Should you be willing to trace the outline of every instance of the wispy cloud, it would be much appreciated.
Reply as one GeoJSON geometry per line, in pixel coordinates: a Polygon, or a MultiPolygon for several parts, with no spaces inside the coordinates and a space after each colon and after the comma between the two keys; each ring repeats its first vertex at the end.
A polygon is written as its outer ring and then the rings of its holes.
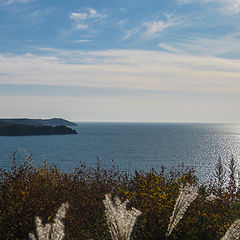
{"type": "Polygon", "coordinates": [[[83,30],[88,29],[88,25],[86,24],[84,24],[78,23],[75,27],[76,30],[83,30]]]}
{"type": "MultiPolygon", "coordinates": [[[[214,2],[216,3],[218,7],[217,6],[218,11],[222,12],[223,13],[232,14],[236,14],[240,13],[240,1],[238,0],[203,0],[203,2],[207,3],[214,2]]],[[[179,0],[179,3],[182,4],[186,4],[199,3],[199,1],[197,0],[179,0]]]]}
{"type": "Polygon", "coordinates": [[[189,38],[181,41],[176,41],[171,43],[165,44],[167,43],[161,43],[160,42],[159,47],[167,51],[178,53],[187,54],[189,54],[201,56],[211,56],[228,58],[232,58],[239,59],[240,53],[240,42],[239,40],[240,36],[240,32],[238,33],[230,34],[228,35],[216,38],[208,38],[192,36],[189,36],[189,38]]]}
{"type": "Polygon", "coordinates": [[[87,19],[88,15],[87,13],[83,13],[73,12],[72,14],[71,12],[70,18],[76,21],[81,21],[87,19]]]}
{"type": "Polygon", "coordinates": [[[136,89],[174,91],[177,89],[182,91],[219,92],[239,92],[240,87],[239,83],[240,67],[240,60],[231,60],[213,57],[187,55],[185,54],[176,54],[157,51],[123,50],[114,50],[90,52],[78,51],[71,51],[54,50],[47,52],[53,57],[41,57],[34,55],[12,56],[6,56],[2,55],[0,58],[0,72],[6,75],[0,77],[0,84],[33,84],[82,86],[93,87],[105,87],[127,89],[136,89]],[[13,64],[15,69],[14,74],[12,71],[13,64]]]}
{"type": "Polygon", "coordinates": [[[70,19],[74,20],[76,24],[75,26],[75,30],[84,30],[88,29],[89,26],[88,23],[90,20],[94,20],[95,22],[107,17],[107,14],[103,14],[96,11],[95,9],[91,8],[87,8],[85,11],[81,12],[72,12],[70,15],[70,19]]]}
{"type": "Polygon", "coordinates": [[[122,26],[126,24],[127,22],[127,20],[126,19],[122,19],[118,21],[117,24],[117,25],[122,26]]]}
{"type": "Polygon", "coordinates": [[[160,20],[144,22],[137,26],[131,29],[125,30],[125,34],[123,38],[121,39],[124,40],[131,38],[129,37],[135,36],[138,34],[145,38],[154,38],[158,36],[159,36],[160,33],[169,28],[175,26],[182,24],[182,20],[181,22],[180,18],[176,17],[171,14],[166,14],[165,16],[166,20],[160,20]]]}
{"type": "Polygon", "coordinates": [[[158,46],[165,51],[175,53],[179,52],[179,49],[175,48],[176,47],[171,46],[171,44],[166,43],[162,42],[164,43],[159,43],[158,46]]]}
{"type": "Polygon", "coordinates": [[[142,30],[142,26],[137,26],[131,29],[125,29],[128,27],[128,23],[129,23],[127,19],[123,19],[119,20],[116,24],[119,28],[121,33],[122,31],[123,35],[124,36],[120,39],[122,40],[126,40],[137,34],[142,30]]]}
{"type": "Polygon", "coordinates": [[[89,15],[88,13],[89,18],[95,18],[100,19],[105,18],[109,15],[105,14],[103,14],[98,12],[92,8],[88,8],[89,15]]]}
{"type": "Polygon", "coordinates": [[[144,24],[146,25],[146,31],[145,33],[150,36],[153,36],[163,31],[163,30],[173,26],[175,26],[181,23],[181,21],[177,18],[170,14],[167,14],[166,17],[166,21],[155,21],[144,24]]]}
{"type": "Polygon", "coordinates": [[[126,30],[124,35],[122,39],[123,40],[125,40],[131,38],[131,37],[136,35],[137,34],[141,31],[141,28],[137,27],[135,28],[130,30],[126,30]]]}
{"type": "Polygon", "coordinates": [[[195,56],[190,54],[172,53],[160,51],[126,50],[91,51],[72,51],[57,49],[46,49],[48,57],[29,54],[18,56],[0,55],[0,72],[4,75],[0,75],[0,84],[60,86],[77,87],[83,89],[107,89],[108,93],[112,91],[120,94],[109,94],[104,95],[94,94],[74,97],[68,96],[63,97],[51,96],[47,97],[1,96],[0,106],[3,114],[9,116],[11,112],[22,116],[31,109],[37,109],[43,114],[53,114],[57,115],[63,112],[69,113],[73,119],[84,120],[95,119],[102,120],[117,120],[132,121],[138,119],[142,121],[168,121],[172,119],[180,121],[198,121],[202,120],[215,121],[221,119],[230,120],[240,116],[235,110],[239,104],[240,84],[239,80],[240,72],[240,60],[232,60],[208,56],[195,56]],[[162,108],[160,112],[156,114],[156,107],[162,108]],[[130,92],[139,92],[139,96],[130,92]],[[76,105],[79,110],[76,113],[76,105]]]}
{"type": "Polygon", "coordinates": [[[32,17],[37,17],[51,13],[51,12],[55,10],[53,8],[49,8],[47,9],[43,9],[45,10],[39,9],[37,10],[32,13],[32,17]]]}
{"type": "Polygon", "coordinates": [[[178,3],[181,4],[188,4],[196,2],[198,0],[178,0],[178,3]]]}
{"type": "Polygon", "coordinates": [[[90,42],[93,40],[85,39],[79,39],[81,40],[77,40],[71,41],[74,43],[83,43],[90,42]]]}
{"type": "Polygon", "coordinates": [[[226,12],[226,10],[227,10],[232,13],[236,14],[240,13],[240,1],[238,0],[220,0],[224,6],[220,8],[221,11],[226,12]]]}
{"type": "Polygon", "coordinates": [[[20,3],[27,3],[35,1],[33,0],[7,0],[6,2],[7,4],[20,3]]]}

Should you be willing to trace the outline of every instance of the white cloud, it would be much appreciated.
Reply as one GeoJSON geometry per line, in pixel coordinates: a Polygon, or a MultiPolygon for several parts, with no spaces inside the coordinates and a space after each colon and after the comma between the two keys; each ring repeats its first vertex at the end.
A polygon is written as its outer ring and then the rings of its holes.
{"type": "Polygon", "coordinates": [[[173,25],[172,23],[160,21],[157,21],[153,22],[146,24],[147,29],[147,33],[151,35],[153,35],[160,32],[169,27],[173,25]]]}
{"type": "Polygon", "coordinates": [[[9,84],[34,84],[57,85],[63,85],[95,87],[103,87],[129,89],[137,89],[169,91],[175,91],[222,92],[236,92],[240,93],[240,85],[239,81],[240,71],[240,60],[230,60],[213,57],[206,57],[168,53],[157,51],[123,50],[100,51],[95,52],[73,51],[64,51],[52,50],[51,54],[56,57],[40,57],[32,55],[16,56],[8,56],[2,55],[0,59],[0,73],[5,74],[0,77],[0,83],[9,84]],[[64,63],[61,59],[66,59],[68,63],[64,63]],[[14,73],[12,70],[14,65],[14,73]]]}
{"type": "Polygon", "coordinates": [[[218,10],[223,13],[232,14],[236,14],[240,13],[240,0],[205,0],[201,1],[197,0],[179,0],[179,3],[182,4],[198,3],[203,2],[207,3],[212,2],[216,2],[214,3],[218,4],[218,10]]]}
{"type": "Polygon", "coordinates": [[[96,10],[95,10],[91,8],[89,8],[90,17],[91,16],[96,16],[97,14],[96,10]]]}
{"type": "Polygon", "coordinates": [[[32,16],[36,17],[41,15],[41,11],[39,10],[38,10],[34,12],[33,11],[32,16]]]}
{"type": "MultiPolygon", "coordinates": [[[[139,37],[142,38],[154,38],[158,36],[163,31],[171,27],[179,25],[183,23],[180,19],[170,14],[168,14],[165,16],[166,18],[165,22],[164,20],[154,21],[144,22],[138,26],[132,29],[125,30],[125,34],[122,39],[123,40],[125,40],[135,35],[139,34],[139,37]]],[[[125,22],[121,21],[120,20],[119,25],[124,23],[125,22]]]]}
{"type": "Polygon", "coordinates": [[[73,41],[75,43],[82,43],[91,42],[92,40],[85,39],[82,39],[73,41]]]}
{"type": "Polygon", "coordinates": [[[107,16],[107,14],[103,14],[99,13],[95,10],[91,8],[87,8],[87,10],[83,12],[73,12],[70,14],[70,18],[76,21],[80,21],[89,19],[93,18],[96,19],[100,20],[98,19],[106,18],[107,16]]]}
{"type": "Polygon", "coordinates": [[[155,36],[164,30],[173,26],[179,25],[182,22],[177,18],[176,18],[171,15],[166,15],[166,21],[155,21],[144,23],[144,25],[146,28],[145,35],[149,37],[153,37],[155,36]]]}
{"type": "MultiPolygon", "coordinates": [[[[238,0],[226,0],[222,2],[226,4],[229,11],[236,14],[239,13],[240,13],[240,1],[238,0]]],[[[224,10],[225,12],[225,8],[224,7],[221,8],[223,12],[224,10]]]]}
{"type": "Polygon", "coordinates": [[[181,4],[188,4],[199,1],[197,0],[178,0],[178,3],[181,4]]]}
{"type": "Polygon", "coordinates": [[[96,21],[100,21],[102,19],[107,17],[107,14],[102,14],[97,12],[95,9],[91,8],[87,8],[86,11],[82,12],[72,12],[70,15],[70,19],[74,20],[76,24],[77,25],[73,28],[76,30],[84,30],[88,29],[88,22],[92,20],[96,21]]]}
{"type": "Polygon", "coordinates": [[[33,0],[7,0],[7,4],[20,3],[27,3],[35,1],[33,0]]]}
{"type": "Polygon", "coordinates": [[[73,51],[54,49],[45,49],[50,57],[46,57],[29,54],[20,56],[0,55],[0,84],[70,86],[102,88],[121,90],[140,92],[140,95],[92,96],[87,95],[76,97],[22,97],[0,96],[1,113],[7,116],[12,112],[22,117],[26,112],[37,113],[47,117],[47,114],[61,115],[64,111],[68,119],[85,120],[118,120],[133,121],[137,119],[143,121],[167,121],[171,120],[180,121],[222,120],[228,118],[232,120],[236,119],[240,120],[240,115],[235,110],[239,105],[240,84],[239,80],[240,72],[240,60],[232,60],[208,56],[194,56],[189,54],[169,53],[158,51],[122,50],[94,51],[73,51]],[[156,112],[156,107],[162,110],[156,112]],[[143,94],[146,90],[149,94],[143,94]]]}
{"type": "Polygon", "coordinates": [[[189,36],[189,39],[184,41],[177,41],[173,43],[168,43],[166,46],[166,43],[160,43],[159,46],[160,47],[168,51],[171,51],[176,53],[189,54],[204,56],[215,56],[229,58],[235,58],[239,59],[240,57],[240,43],[239,39],[240,35],[240,31],[239,33],[232,34],[217,38],[218,39],[212,39],[201,37],[193,37],[189,36]]]}
{"type": "Polygon", "coordinates": [[[119,20],[117,23],[117,25],[121,26],[126,24],[127,22],[127,20],[125,19],[123,20],[119,20]]]}
{"type": "Polygon", "coordinates": [[[75,26],[76,31],[77,30],[84,30],[88,28],[88,25],[79,23],[75,26]]]}
{"type": "Polygon", "coordinates": [[[49,8],[45,10],[41,10],[39,9],[33,12],[32,15],[33,17],[37,17],[51,13],[53,10],[54,9],[49,8]]]}
{"type": "Polygon", "coordinates": [[[83,13],[73,12],[72,14],[71,12],[70,19],[76,20],[74,21],[79,21],[87,19],[88,15],[87,13],[83,13]]]}
{"type": "Polygon", "coordinates": [[[218,10],[224,13],[235,14],[240,13],[240,0],[205,0],[205,2],[216,2],[219,6],[218,10]]]}
{"type": "Polygon", "coordinates": [[[129,39],[131,37],[139,33],[140,32],[140,28],[134,28],[136,29],[128,30],[126,31],[125,34],[122,39],[123,40],[129,39]]]}
{"type": "Polygon", "coordinates": [[[106,18],[109,16],[107,14],[103,14],[98,12],[95,10],[91,8],[88,8],[89,16],[89,18],[98,18],[99,19],[106,18]]]}
{"type": "Polygon", "coordinates": [[[179,51],[179,50],[175,48],[169,44],[165,43],[159,43],[158,46],[162,49],[169,52],[175,53],[179,51]]]}

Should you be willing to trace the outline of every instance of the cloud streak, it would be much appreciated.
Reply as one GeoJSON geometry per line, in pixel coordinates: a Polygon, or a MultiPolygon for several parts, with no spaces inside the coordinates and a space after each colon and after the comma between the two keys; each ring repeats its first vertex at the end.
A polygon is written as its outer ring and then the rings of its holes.
{"type": "Polygon", "coordinates": [[[146,28],[146,30],[144,34],[149,37],[153,37],[160,33],[164,30],[169,28],[180,24],[181,23],[179,19],[174,17],[171,15],[166,15],[166,21],[155,21],[144,23],[144,25],[146,28]]]}
{"type": "Polygon", "coordinates": [[[102,14],[97,12],[95,9],[91,8],[87,8],[84,12],[72,12],[70,15],[70,19],[74,21],[76,25],[75,28],[75,30],[85,30],[89,28],[88,22],[93,20],[93,21],[97,22],[101,20],[102,19],[107,18],[107,14],[102,14]]]}
{"type": "Polygon", "coordinates": [[[209,38],[189,36],[189,39],[183,40],[181,41],[171,42],[167,44],[165,43],[160,43],[158,46],[167,51],[184,54],[188,54],[204,56],[211,56],[234,59],[239,59],[240,53],[240,43],[239,39],[240,35],[240,31],[239,33],[235,33],[224,36],[217,38],[209,38]]]}
{"type": "Polygon", "coordinates": [[[12,5],[10,4],[20,3],[24,3],[22,4],[26,3],[24,4],[36,1],[34,0],[4,0],[6,1],[2,0],[0,2],[0,3],[5,4],[12,5]]]}
{"type": "MultiPolygon", "coordinates": [[[[212,2],[217,4],[218,6],[217,8],[220,12],[228,14],[236,14],[240,13],[240,1],[238,0],[204,0],[203,2],[207,3],[211,3],[212,2]]],[[[179,0],[179,3],[182,4],[186,4],[199,3],[199,1],[197,0],[179,0]]]]}
{"type": "MultiPolygon", "coordinates": [[[[180,18],[175,16],[171,14],[166,14],[165,16],[166,20],[162,20],[146,21],[141,23],[137,26],[136,26],[131,29],[129,29],[125,30],[125,33],[122,39],[122,40],[126,40],[137,36],[139,36],[137,37],[143,41],[156,38],[160,36],[162,32],[172,27],[183,24],[183,22],[180,18]]],[[[125,23],[124,21],[120,21],[121,24],[125,23]]]]}
{"type": "Polygon", "coordinates": [[[240,93],[240,85],[239,81],[240,69],[240,60],[232,60],[213,57],[206,57],[168,53],[159,51],[119,50],[114,50],[90,52],[77,51],[67,52],[59,50],[55,50],[52,57],[41,57],[34,55],[10,56],[1,55],[0,60],[0,84],[20,84],[43,85],[69,86],[90,87],[120,89],[158,91],[169,91],[194,92],[207,92],[240,93]],[[67,58],[67,62],[62,60],[63,58],[67,58]],[[13,64],[15,71],[12,71],[13,64]]]}
{"type": "Polygon", "coordinates": [[[232,13],[236,14],[240,13],[240,1],[238,0],[222,0],[223,5],[224,5],[221,9],[224,13],[226,10],[225,11],[226,7],[227,5],[227,9],[232,13]]]}

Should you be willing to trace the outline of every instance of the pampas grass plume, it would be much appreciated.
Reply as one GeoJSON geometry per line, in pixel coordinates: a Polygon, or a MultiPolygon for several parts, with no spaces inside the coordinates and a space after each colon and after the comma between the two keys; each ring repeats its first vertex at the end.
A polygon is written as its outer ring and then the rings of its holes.
{"type": "Polygon", "coordinates": [[[170,220],[166,234],[166,236],[169,236],[173,230],[182,218],[187,209],[191,203],[195,200],[198,195],[197,189],[195,186],[191,186],[188,182],[185,186],[186,187],[181,186],[180,188],[180,192],[176,201],[172,215],[170,218],[170,220]]]}
{"type": "Polygon", "coordinates": [[[213,194],[210,195],[206,197],[206,201],[210,202],[220,199],[220,198],[213,194]]]}
{"type": "Polygon", "coordinates": [[[240,219],[237,219],[231,226],[224,236],[220,239],[223,240],[239,240],[240,234],[240,219]]]}
{"type": "Polygon", "coordinates": [[[35,218],[36,230],[36,236],[32,233],[29,234],[29,236],[30,240],[61,240],[63,239],[65,235],[64,230],[64,224],[62,223],[62,219],[65,217],[68,206],[69,207],[68,203],[65,203],[61,205],[61,206],[58,210],[54,219],[54,220],[53,224],[48,224],[44,225],[42,222],[42,220],[38,217],[35,218]]]}
{"type": "Polygon", "coordinates": [[[126,206],[128,202],[128,200],[122,203],[118,197],[115,197],[115,202],[112,202],[110,193],[105,195],[105,200],[103,201],[105,208],[105,213],[107,218],[107,222],[110,230],[111,235],[113,240],[130,240],[130,236],[131,234],[137,218],[141,213],[140,211],[134,208],[130,209],[132,210],[127,210],[126,206]]]}

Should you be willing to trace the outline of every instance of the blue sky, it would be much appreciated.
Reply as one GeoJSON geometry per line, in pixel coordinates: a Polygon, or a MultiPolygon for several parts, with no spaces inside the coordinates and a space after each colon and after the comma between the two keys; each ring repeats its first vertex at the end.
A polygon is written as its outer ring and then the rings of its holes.
{"type": "Polygon", "coordinates": [[[0,0],[0,101],[1,117],[27,117],[38,118],[61,117],[76,121],[103,121],[204,122],[240,122],[240,64],[240,0],[127,0],[87,0],[0,0]]]}

